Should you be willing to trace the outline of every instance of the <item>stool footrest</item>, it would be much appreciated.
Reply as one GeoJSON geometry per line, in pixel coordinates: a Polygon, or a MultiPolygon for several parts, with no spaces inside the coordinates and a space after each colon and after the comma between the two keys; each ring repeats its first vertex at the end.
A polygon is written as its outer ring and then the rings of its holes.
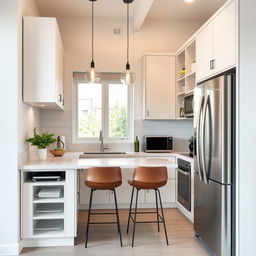
{"type": "Polygon", "coordinates": [[[113,212],[92,212],[89,214],[94,215],[114,215],[117,213],[113,212]]]}
{"type": "MultiPolygon", "coordinates": [[[[147,224],[154,223],[158,223],[158,221],[136,221],[138,220],[135,221],[133,216],[131,214],[130,217],[132,219],[133,223],[149,223],[147,224]]],[[[159,220],[159,223],[163,223],[164,221],[161,215],[158,214],[158,217],[162,220],[159,220]]]]}
{"type": "Polygon", "coordinates": [[[91,222],[88,224],[116,224],[119,222],[91,222]]]}

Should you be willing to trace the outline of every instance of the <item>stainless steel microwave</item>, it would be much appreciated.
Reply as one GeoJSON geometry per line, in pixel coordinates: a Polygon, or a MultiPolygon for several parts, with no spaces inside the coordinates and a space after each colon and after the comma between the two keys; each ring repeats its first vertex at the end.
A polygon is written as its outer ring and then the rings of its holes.
{"type": "Polygon", "coordinates": [[[154,153],[161,152],[171,152],[173,148],[173,137],[169,136],[144,136],[144,151],[147,152],[151,153],[156,152],[154,153]]]}
{"type": "Polygon", "coordinates": [[[184,116],[187,117],[193,117],[194,113],[193,109],[194,99],[194,94],[192,93],[185,95],[184,100],[184,116]]]}

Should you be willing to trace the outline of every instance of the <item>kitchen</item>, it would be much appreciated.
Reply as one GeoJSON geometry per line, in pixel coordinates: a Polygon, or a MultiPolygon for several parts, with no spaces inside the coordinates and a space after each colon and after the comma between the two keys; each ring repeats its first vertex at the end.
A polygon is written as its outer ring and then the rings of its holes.
{"type": "MultiPolygon", "coordinates": [[[[10,120],[2,110],[6,122],[1,128],[10,132],[2,138],[5,145],[16,145],[13,150],[17,152],[15,161],[10,161],[10,149],[2,151],[4,169],[18,168],[17,174],[1,172],[1,180],[10,180],[1,186],[3,191],[8,190],[13,199],[1,198],[5,211],[0,212],[2,221],[8,214],[13,223],[1,221],[0,255],[9,255],[41,253],[92,254],[159,253],[179,255],[242,255],[243,250],[250,250],[241,243],[249,243],[241,238],[245,224],[240,218],[244,216],[238,200],[242,194],[240,183],[249,176],[237,179],[240,174],[242,147],[237,152],[237,145],[242,145],[237,133],[241,118],[243,98],[237,81],[243,81],[243,69],[239,59],[244,41],[238,39],[244,29],[240,23],[243,16],[242,2],[236,1],[170,1],[107,1],[49,1],[35,0],[23,1],[11,0],[0,5],[7,23],[18,48],[3,39],[2,48],[17,49],[8,55],[9,62],[16,63],[18,85],[15,89],[16,101],[10,111],[16,119],[10,120]],[[94,189],[88,179],[90,168],[120,166],[122,175],[121,184],[109,190],[94,189]],[[149,171],[153,168],[164,167],[165,179],[159,190],[156,184],[144,189],[133,184],[133,172],[143,166],[149,171]],[[48,137],[48,153],[44,146],[38,144],[35,132],[48,137]],[[135,216],[129,214],[132,191],[136,191],[135,216]],[[92,217],[101,225],[90,225],[89,201],[98,216],[92,217]],[[139,214],[136,224],[137,201],[139,210],[155,212],[147,215],[139,214]],[[130,224],[130,232],[126,235],[127,219],[130,224]],[[59,194],[55,197],[45,195],[50,192],[59,194]],[[116,222],[111,225],[103,225],[105,221],[116,222]],[[19,23],[11,22],[17,15],[19,23]],[[60,158],[52,156],[64,153],[60,158]],[[110,218],[111,210],[117,209],[110,218]],[[101,215],[105,210],[108,215],[101,215]]],[[[6,98],[0,98],[6,110],[6,98]]],[[[154,171],[154,183],[159,178],[154,171]]]]}

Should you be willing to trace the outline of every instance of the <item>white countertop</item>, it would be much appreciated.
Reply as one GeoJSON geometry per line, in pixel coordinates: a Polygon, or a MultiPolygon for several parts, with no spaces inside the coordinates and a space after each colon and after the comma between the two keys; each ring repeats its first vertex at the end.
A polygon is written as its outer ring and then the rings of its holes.
{"type": "Polygon", "coordinates": [[[181,155],[178,153],[152,153],[138,152],[140,153],[128,152],[125,154],[112,156],[108,156],[92,158],[92,156],[83,159],[79,159],[79,156],[84,153],[78,152],[68,152],[62,157],[56,157],[50,156],[44,161],[40,161],[37,159],[33,159],[26,162],[20,165],[20,169],[25,170],[55,170],[59,169],[63,170],[68,169],[86,169],[91,167],[100,166],[119,166],[122,168],[134,168],[140,166],[167,166],[171,168],[176,168],[177,166],[174,160],[167,158],[170,157],[179,157],[189,161],[193,161],[193,158],[181,155]]]}

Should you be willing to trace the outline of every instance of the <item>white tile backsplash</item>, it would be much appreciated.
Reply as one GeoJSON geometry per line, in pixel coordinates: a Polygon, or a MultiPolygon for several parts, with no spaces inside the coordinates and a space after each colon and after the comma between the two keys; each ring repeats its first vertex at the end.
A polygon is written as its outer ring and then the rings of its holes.
{"type": "MultiPolygon", "coordinates": [[[[134,125],[135,133],[140,139],[141,150],[143,149],[142,144],[144,135],[168,135],[174,137],[174,151],[188,151],[188,144],[187,140],[193,133],[193,124],[192,120],[174,120],[168,121],[158,120],[154,121],[144,120],[135,120],[134,125]]],[[[57,136],[58,135],[62,135],[66,137],[66,149],[70,151],[82,151],[99,150],[99,143],[85,143],[87,144],[75,143],[77,144],[72,143],[72,111],[52,111],[42,110],[41,113],[41,118],[40,123],[42,132],[48,131],[53,133],[57,136]]],[[[109,150],[118,151],[133,151],[133,143],[116,143],[114,144],[108,144],[109,150]]]]}

